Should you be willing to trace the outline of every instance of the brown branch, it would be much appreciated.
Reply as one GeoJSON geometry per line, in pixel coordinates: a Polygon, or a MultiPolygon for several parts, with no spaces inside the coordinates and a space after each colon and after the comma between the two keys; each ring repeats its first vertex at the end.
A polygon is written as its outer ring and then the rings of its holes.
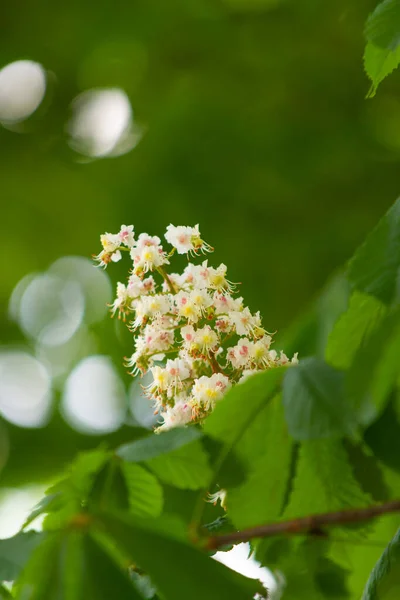
{"type": "Polygon", "coordinates": [[[383,504],[356,509],[352,509],[321,514],[312,515],[292,520],[262,525],[236,532],[211,537],[206,540],[206,548],[210,550],[214,550],[233,543],[240,542],[246,542],[253,538],[259,538],[268,537],[280,534],[305,534],[320,533],[322,527],[329,525],[340,525],[365,521],[384,514],[400,511],[400,498],[383,504]]]}

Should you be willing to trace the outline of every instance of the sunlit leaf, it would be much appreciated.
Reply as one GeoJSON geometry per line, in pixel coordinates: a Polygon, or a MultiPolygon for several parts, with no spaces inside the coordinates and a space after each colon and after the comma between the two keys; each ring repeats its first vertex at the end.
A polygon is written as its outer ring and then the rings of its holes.
{"type": "Polygon", "coordinates": [[[226,395],[223,400],[218,404],[213,412],[206,420],[204,426],[205,433],[228,444],[232,445],[239,440],[251,423],[256,420],[259,412],[273,396],[282,378],[285,368],[277,368],[250,376],[248,380],[241,384],[234,386],[226,395]]]}
{"type": "Polygon", "coordinates": [[[284,514],[285,518],[294,518],[311,514],[327,512],[350,508],[357,508],[365,506],[371,503],[369,496],[363,492],[354,476],[341,440],[329,439],[323,440],[312,440],[304,442],[300,448],[299,456],[293,488],[288,505],[284,514]]]}
{"type": "Polygon", "coordinates": [[[258,420],[262,430],[260,434],[260,440],[263,444],[263,449],[259,456],[255,456],[246,481],[241,485],[228,491],[227,500],[228,514],[238,528],[245,528],[272,521],[277,518],[281,513],[287,488],[287,480],[290,475],[290,466],[292,458],[292,442],[288,435],[283,408],[280,396],[276,396],[259,414],[258,420]]]}
{"type": "Polygon", "coordinates": [[[375,96],[379,84],[390,74],[397,68],[400,62],[400,49],[399,47],[394,51],[377,47],[373,43],[368,42],[365,49],[364,56],[364,67],[367,75],[372,82],[371,87],[367,94],[367,98],[371,98],[375,96]]]}
{"type": "Polygon", "coordinates": [[[345,369],[350,366],[357,350],[365,341],[369,337],[370,333],[378,327],[387,312],[386,306],[373,296],[356,291],[352,295],[350,299],[348,309],[338,319],[329,337],[325,352],[325,359],[332,366],[338,369],[345,369]]]}
{"type": "Polygon", "coordinates": [[[163,506],[163,491],[161,486],[155,477],[144,468],[136,464],[126,462],[121,464],[121,469],[126,481],[128,491],[129,505],[130,512],[134,515],[141,517],[156,517],[161,514],[163,506]]]}
{"type": "Polygon", "coordinates": [[[194,490],[206,487],[212,474],[207,455],[203,449],[200,441],[196,440],[184,446],[146,461],[146,465],[156,474],[159,479],[165,483],[175,486],[182,489],[190,489],[194,490]]]}

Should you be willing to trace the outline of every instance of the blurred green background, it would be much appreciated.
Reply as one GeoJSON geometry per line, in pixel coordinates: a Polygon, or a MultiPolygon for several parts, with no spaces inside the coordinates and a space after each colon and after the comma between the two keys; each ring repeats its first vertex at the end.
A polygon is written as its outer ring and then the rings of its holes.
{"type": "MultiPolygon", "coordinates": [[[[58,269],[55,282],[34,297],[48,314],[55,294],[67,312],[81,292],[88,316],[88,294],[97,314],[81,318],[73,333],[64,366],[55,374],[51,361],[58,351],[63,362],[62,343],[42,344],[34,325],[21,323],[21,296],[31,280],[24,280],[9,316],[9,299],[18,282],[29,274],[43,272],[61,256],[89,257],[100,250],[99,234],[117,231],[121,223],[135,224],[135,231],[161,235],[168,224],[199,224],[203,237],[216,248],[211,264],[227,263],[231,281],[242,281],[241,292],[252,310],[261,310],[267,330],[282,332],[305,311],[332,273],[344,263],[398,194],[400,147],[400,76],[396,74],[383,83],[375,99],[365,100],[369,85],[362,66],[364,20],[376,4],[374,0],[323,2],[315,0],[203,0],[71,2],[62,4],[28,0],[22,3],[7,3],[2,7],[0,69],[18,60],[33,60],[44,68],[46,89],[34,113],[15,117],[15,106],[37,91],[38,81],[18,79],[19,85],[7,89],[10,80],[0,73],[0,131],[3,264],[0,291],[2,310],[2,376],[10,375],[9,355],[19,353],[33,357],[51,373],[44,384],[53,408],[36,427],[8,417],[4,405],[16,403],[20,391],[13,378],[0,389],[0,412],[4,415],[0,448],[3,488],[38,481],[46,481],[81,448],[97,445],[107,432],[98,427],[97,433],[65,421],[56,408],[72,368],[88,355],[110,356],[119,380],[114,382],[122,404],[131,381],[122,365],[122,357],[131,353],[131,337],[101,309],[110,298],[106,279],[98,277],[92,286],[86,269],[79,288],[60,289],[66,275],[58,269]]],[[[122,419],[109,426],[111,442],[133,438],[141,419],[121,427],[122,419]]],[[[126,273],[119,264],[107,272],[114,283],[126,273]]],[[[83,405],[94,388],[89,384],[80,392],[83,405]]],[[[17,369],[17,384],[30,379],[17,369]]]]}

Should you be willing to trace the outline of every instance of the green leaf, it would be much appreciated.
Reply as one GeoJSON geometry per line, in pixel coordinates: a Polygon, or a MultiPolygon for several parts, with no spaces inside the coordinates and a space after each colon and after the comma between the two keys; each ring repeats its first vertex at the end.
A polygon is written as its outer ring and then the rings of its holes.
{"type": "Polygon", "coordinates": [[[232,600],[251,600],[256,593],[261,591],[259,582],[247,578],[232,571],[195,548],[164,533],[153,528],[149,529],[144,525],[124,516],[117,516],[101,515],[99,519],[100,531],[107,534],[119,548],[123,550],[132,560],[136,564],[148,574],[162,597],[166,600],[205,600],[219,600],[226,598],[232,600]]]}
{"type": "Polygon", "coordinates": [[[367,75],[372,82],[371,87],[367,94],[367,98],[371,98],[375,96],[378,87],[381,82],[398,67],[400,60],[400,46],[394,52],[390,50],[380,48],[372,43],[368,42],[365,49],[364,56],[364,67],[367,75]]]}
{"type": "Polygon", "coordinates": [[[14,597],[6,587],[2,585],[0,585],[0,598],[3,600],[12,600],[14,597]]]}
{"type": "Polygon", "coordinates": [[[368,41],[383,49],[395,51],[400,44],[400,0],[383,0],[368,18],[366,23],[365,34],[368,41]]]}
{"type": "Polygon", "coordinates": [[[305,442],[300,447],[298,463],[292,492],[284,514],[284,518],[294,518],[313,514],[366,506],[371,503],[369,496],[363,492],[352,472],[343,444],[340,440],[328,439],[326,440],[313,440],[305,442]]]}
{"type": "Polygon", "coordinates": [[[362,600],[397,600],[400,596],[400,529],[399,529],[384,551],[382,555],[376,564],[367,582],[362,598],[362,600]]]}
{"type": "Polygon", "coordinates": [[[369,425],[385,409],[386,401],[390,394],[398,376],[398,351],[400,343],[399,310],[397,309],[388,314],[375,329],[371,331],[369,336],[357,350],[352,363],[345,376],[345,382],[347,394],[353,405],[358,415],[358,421],[363,425],[369,425]]]}
{"type": "Polygon", "coordinates": [[[345,600],[350,598],[347,588],[347,581],[348,571],[325,555],[329,542],[312,538],[306,538],[299,543],[290,545],[290,550],[281,556],[279,567],[285,578],[285,584],[283,598],[289,600],[345,600]]]}
{"type": "Polygon", "coordinates": [[[26,528],[29,525],[39,516],[46,513],[50,512],[54,508],[58,506],[61,499],[61,492],[57,492],[55,493],[46,495],[36,504],[22,526],[22,529],[26,528]]]}
{"type": "Polygon", "coordinates": [[[237,528],[245,528],[271,521],[279,517],[283,508],[292,457],[292,448],[293,444],[288,435],[283,408],[280,396],[276,396],[260,413],[257,420],[261,428],[260,437],[263,443],[263,447],[259,455],[255,457],[247,479],[244,484],[228,491],[227,500],[228,514],[237,528]]]}
{"type": "Polygon", "coordinates": [[[284,379],[283,388],[283,400],[286,418],[290,435],[297,440],[303,440],[337,436],[351,433],[356,423],[356,416],[345,394],[344,381],[344,373],[334,369],[319,359],[312,357],[301,361],[299,365],[288,369],[284,379]]]}
{"type": "Polygon", "coordinates": [[[181,489],[189,489],[194,490],[206,487],[212,475],[212,471],[209,465],[207,455],[198,439],[184,446],[167,453],[146,461],[146,465],[155,473],[160,480],[167,484],[172,485],[181,489]]]}
{"type": "Polygon", "coordinates": [[[223,441],[228,445],[233,446],[242,436],[251,423],[256,420],[259,412],[272,397],[275,393],[286,369],[281,367],[253,375],[243,383],[235,386],[227,393],[223,400],[217,405],[212,414],[207,417],[204,426],[204,432],[212,437],[223,441]]]}
{"type": "Polygon", "coordinates": [[[398,299],[398,278],[400,263],[400,199],[398,199],[358,249],[348,265],[348,277],[354,288],[373,295],[386,304],[391,304],[398,299]]]}
{"type": "Polygon", "coordinates": [[[44,538],[44,534],[32,531],[27,532],[21,532],[10,538],[0,540],[0,581],[10,581],[15,580],[28,560],[33,551],[44,538]]]}
{"type": "Polygon", "coordinates": [[[108,600],[113,597],[122,600],[143,600],[143,596],[136,590],[128,575],[127,569],[118,568],[113,557],[90,536],[84,531],[68,530],[50,534],[44,542],[36,549],[16,586],[17,591],[16,600],[108,600]]]}
{"type": "Polygon", "coordinates": [[[387,312],[386,306],[373,296],[355,291],[350,298],[348,309],[338,319],[329,337],[325,353],[325,360],[332,366],[338,369],[345,369],[349,368],[358,349],[378,326],[381,323],[387,312]]]}
{"type": "Polygon", "coordinates": [[[197,428],[191,426],[183,428],[175,428],[168,431],[155,434],[154,433],[147,437],[128,444],[122,445],[117,449],[116,454],[123,459],[129,462],[139,462],[151,459],[155,457],[172,451],[186,445],[195,440],[201,438],[202,434],[197,428]]]}
{"type": "Polygon", "coordinates": [[[132,514],[139,517],[156,517],[161,514],[163,506],[163,491],[161,486],[155,477],[144,468],[136,464],[123,462],[121,468],[127,485],[129,501],[129,509],[132,514]]]}
{"type": "Polygon", "coordinates": [[[75,513],[80,511],[82,505],[87,505],[92,489],[98,474],[112,457],[112,453],[104,449],[100,448],[95,450],[80,453],[68,469],[66,477],[58,483],[47,490],[47,494],[54,496],[49,503],[42,501],[42,512],[48,513],[43,523],[44,529],[58,529],[63,526],[75,513]]]}
{"type": "Polygon", "coordinates": [[[377,458],[383,463],[395,471],[400,472],[400,454],[399,450],[400,430],[400,421],[398,413],[396,409],[396,399],[394,393],[391,399],[378,419],[367,428],[364,434],[364,440],[377,458]]]}
{"type": "Polygon", "coordinates": [[[72,464],[69,470],[69,475],[68,479],[76,494],[83,498],[87,496],[92,486],[95,476],[111,457],[112,453],[102,448],[80,453],[72,464]]]}

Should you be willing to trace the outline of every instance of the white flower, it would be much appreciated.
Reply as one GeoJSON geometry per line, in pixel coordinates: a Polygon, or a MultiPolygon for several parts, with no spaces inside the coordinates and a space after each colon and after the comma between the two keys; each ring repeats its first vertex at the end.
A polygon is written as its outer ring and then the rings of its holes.
{"type": "Polygon", "coordinates": [[[101,243],[104,249],[96,256],[94,256],[94,260],[98,262],[100,267],[101,266],[105,268],[110,262],[118,262],[122,257],[121,253],[119,250],[120,243],[118,235],[107,233],[100,235],[101,243]]]}
{"type": "Polygon", "coordinates": [[[253,335],[253,336],[262,332],[260,315],[258,311],[255,315],[251,314],[249,309],[246,307],[241,311],[230,311],[228,317],[230,321],[234,326],[238,335],[253,335]]]}
{"type": "Polygon", "coordinates": [[[103,248],[107,253],[111,254],[116,250],[118,249],[120,245],[120,241],[119,236],[115,234],[106,233],[102,235],[101,234],[100,238],[103,248]]]}
{"type": "Polygon", "coordinates": [[[203,315],[207,309],[213,304],[213,300],[210,296],[205,289],[194,289],[190,294],[190,299],[203,315]]]}
{"type": "Polygon", "coordinates": [[[120,282],[117,283],[117,297],[111,306],[111,309],[113,316],[117,310],[124,313],[127,308],[127,304],[129,301],[129,294],[128,290],[126,286],[120,282]]]}
{"type": "Polygon", "coordinates": [[[179,293],[174,296],[174,300],[176,305],[177,311],[179,316],[183,317],[192,323],[196,323],[199,319],[201,312],[200,307],[196,305],[192,298],[190,293],[181,290],[179,293]]]}
{"type": "Polygon", "coordinates": [[[208,287],[220,291],[225,290],[234,291],[236,285],[226,279],[227,268],[225,264],[221,264],[217,269],[209,267],[208,271],[208,287]]]}
{"type": "Polygon", "coordinates": [[[252,358],[255,364],[259,366],[267,367],[271,362],[269,349],[271,344],[272,338],[268,334],[262,338],[254,343],[252,349],[252,358]]]}
{"type": "Polygon", "coordinates": [[[166,369],[159,366],[155,366],[150,368],[153,377],[153,381],[151,383],[146,389],[151,394],[162,392],[167,390],[169,385],[169,377],[168,373],[166,369]]]}
{"type": "Polygon", "coordinates": [[[190,346],[194,343],[195,339],[196,332],[192,325],[188,325],[181,328],[181,336],[183,340],[184,345],[189,346],[190,346]]]}
{"type": "Polygon", "coordinates": [[[196,346],[202,354],[207,355],[212,351],[215,350],[219,342],[219,338],[216,332],[207,324],[206,326],[202,328],[197,330],[195,334],[195,338],[194,342],[196,346]]]}
{"type": "Polygon", "coordinates": [[[182,226],[175,226],[171,224],[167,228],[166,232],[164,236],[168,243],[169,243],[177,250],[178,254],[186,254],[190,253],[197,254],[199,250],[204,251],[212,251],[212,248],[201,239],[198,224],[194,227],[182,226]]]}
{"type": "Polygon", "coordinates": [[[189,403],[183,399],[180,399],[173,407],[167,406],[166,409],[159,415],[163,418],[163,422],[155,431],[164,431],[175,427],[187,425],[192,419],[192,409],[189,403]]]}
{"type": "Polygon", "coordinates": [[[169,380],[169,386],[175,390],[180,387],[182,382],[190,377],[190,370],[187,364],[182,358],[177,358],[173,360],[168,360],[165,368],[168,374],[169,380]]]}
{"type": "Polygon", "coordinates": [[[141,233],[138,238],[137,242],[136,243],[136,248],[139,252],[143,250],[143,248],[148,247],[152,247],[150,246],[156,247],[160,246],[161,241],[159,237],[157,236],[150,236],[146,233],[141,233]]]}
{"type": "Polygon", "coordinates": [[[215,315],[225,314],[225,315],[232,311],[241,311],[243,307],[242,303],[243,301],[242,297],[234,299],[229,293],[224,293],[216,291],[213,296],[213,303],[215,310],[215,315]]]}
{"type": "Polygon", "coordinates": [[[254,345],[251,341],[246,338],[241,338],[236,346],[232,347],[228,350],[227,357],[230,362],[235,369],[244,368],[242,367],[250,366],[253,353],[253,349],[254,345]]]}
{"type": "Polygon", "coordinates": [[[156,323],[152,323],[145,326],[143,333],[143,338],[145,341],[149,354],[154,354],[160,352],[164,352],[168,351],[174,342],[174,330],[167,330],[159,328],[156,323]]]}
{"type": "Polygon", "coordinates": [[[130,252],[134,267],[134,274],[151,271],[169,262],[161,246],[150,245],[144,245],[140,247],[133,247],[130,252]]]}
{"type": "Polygon", "coordinates": [[[181,277],[181,283],[183,287],[185,285],[199,289],[203,289],[207,288],[207,279],[204,275],[204,267],[207,263],[207,261],[204,261],[203,265],[194,265],[193,263],[189,263],[184,270],[181,277]]]}
{"type": "Polygon", "coordinates": [[[228,378],[222,374],[218,373],[211,376],[212,377],[203,376],[196,380],[195,381],[192,390],[193,399],[191,403],[195,411],[202,407],[207,411],[213,408],[215,404],[215,402],[222,398],[224,394],[231,385],[228,378]]]}
{"type": "Polygon", "coordinates": [[[122,225],[120,231],[118,235],[118,237],[120,244],[123,244],[129,248],[130,248],[134,245],[135,241],[134,236],[134,229],[133,225],[128,226],[124,225],[122,225]]]}

